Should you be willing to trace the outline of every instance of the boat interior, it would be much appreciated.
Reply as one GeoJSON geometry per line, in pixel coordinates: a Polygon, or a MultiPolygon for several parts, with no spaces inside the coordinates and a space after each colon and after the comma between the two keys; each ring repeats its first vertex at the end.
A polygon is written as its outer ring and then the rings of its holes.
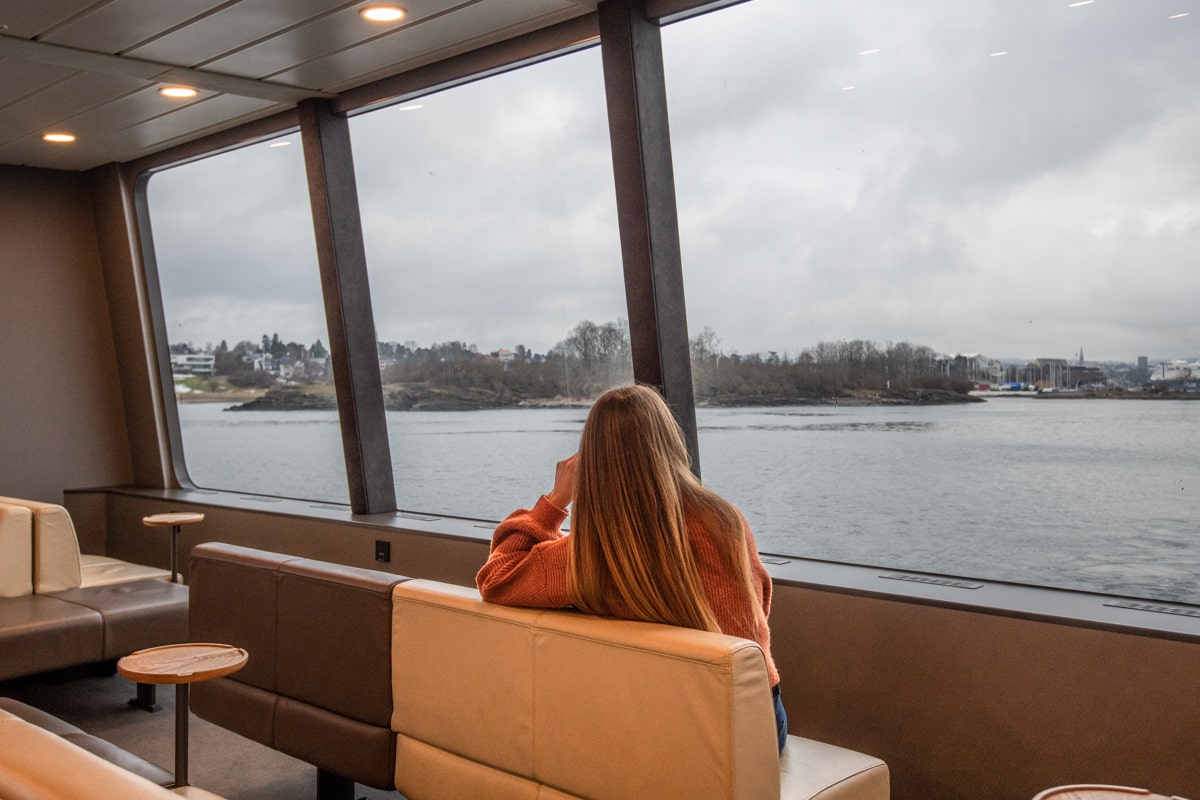
{"type": "MultiPolygon", "coordinates": [[[[180,531],[180,564],[196,546],[211,541],[469,587],[490,549],[488,521],[404,510],[397,502],[389,448],[347,123],[349,118],[587,48],[601,51],[634,378],[660,388],[694,447],[696,426],[662,58],[662,30],[704,16],[718,20],[738,3],[673,0],[403,0],[404,17],[381,25],[363,19],[364,3],[339,0],[14,0],[0,4],[0,273],[0,494],[63,505],[73,519],[81,551],[168,570],[166,538],[146,533],[145,516],[198,511],[205,519],[180,531]],[[144,184],[156,171],[297,132],[303,148],[346,467],[348,504],[207,488],[192,483],[184,459],[144,184]],[[176,101],[159,93],[167,85],[194,88],[194,96],[176,101]],[[46,133],[71,133],[74,143],[47,143],[46,133]]],[[[792,733],[877,757],[887,763],[896,800],[1020,800],[1053,786],[1088,783],[1142,787],[1167,795],[1200,798],[1200,608],[1055,588],[764,553],[775,590],[769,625],[792,733]]],[[[71,722],[104,730],[104,709],[126,698],[96,686],[118,678],[80,676],[21,690],[71,722]]],[[[237,739],[213,751],[235,762],[196,769],[253,773],[264,749],[237,739]]],[[[169,710],[142,745],[151,758],[169,758],[169,710]]],[[[229,797],[274,796],[249,777],[229,797]]],[[[289,777],[288,791],[317,792],[289,777]]]]}

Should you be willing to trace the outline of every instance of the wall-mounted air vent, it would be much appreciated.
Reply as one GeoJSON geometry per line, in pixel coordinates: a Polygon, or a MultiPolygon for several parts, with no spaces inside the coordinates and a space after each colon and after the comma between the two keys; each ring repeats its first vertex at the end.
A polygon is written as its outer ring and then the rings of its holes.
{"type": "Polygon", "coordinates": [[[1178,616],[1200,618],[1200,609],[1186,608],[1128,601],[1116,601],[1103,604],[1109,607],[1168,614],[1178,616]]]}
{"type": "Polygon", "coordinates": [[[977,589],[982,588],[984,584],[963,581],[900,573],[894,573],[880,576],[880,578],[956,588],[967,589],[977,589]]]}
{"type": "Polygon", "coordinates": [[[436,521],[442,519],[437,516],[423,515],[410,512],[396,511],[393,516],[401,518],[422,521],[436,521]]]}

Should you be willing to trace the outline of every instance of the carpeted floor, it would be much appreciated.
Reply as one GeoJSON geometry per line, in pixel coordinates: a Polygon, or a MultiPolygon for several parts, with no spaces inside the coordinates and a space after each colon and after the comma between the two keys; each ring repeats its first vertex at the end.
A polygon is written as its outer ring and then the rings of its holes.
{"type": "MultiPolygon", "coordinates": [[[[118,675],[96,676],[80,671],[42,675],[0,683],[0,696],[10,697],[50,713],[170,771],[174,764],[175,687],[159,686],[157,694],[161,710],[151,713],[130,707],[127,701],[135,696],[135,684],[118,675]]],[[[193,714],[190,719],[189,782],[231,800],[304,800],[316,797],[316,768],[202,720],[193,714]]],[[[400,794],[356,786],[357,798],[403,800],[400,794]]]]}

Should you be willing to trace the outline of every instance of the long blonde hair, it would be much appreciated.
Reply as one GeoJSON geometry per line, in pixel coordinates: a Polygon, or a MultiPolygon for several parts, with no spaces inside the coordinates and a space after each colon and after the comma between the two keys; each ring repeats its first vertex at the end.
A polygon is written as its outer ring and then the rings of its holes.
{"type": "Polygon", "coordinates": [[[596,401],[585,423],[577,459],[568,584],[573,604],[582,611],[713,631],[721,630],[702,584],[687,527],[687,516],[698,515],[738,584],[733,589],[747,592],[750,610],[757,601],[752,585],[741,516],[732,505],[701,485],[690,469],[689,459],[679,427],[658,392],[643,386],[627,386],[609,390],[596,401]]]}

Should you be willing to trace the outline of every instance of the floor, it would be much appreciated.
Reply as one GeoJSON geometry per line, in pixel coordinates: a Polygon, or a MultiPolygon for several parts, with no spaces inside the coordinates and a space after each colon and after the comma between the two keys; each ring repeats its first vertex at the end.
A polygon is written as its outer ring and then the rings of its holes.
{"type": "MultiPolygon", "coordinates": [[[[170,771],[174,766],[175,687],[160,686],[156,695],[162,710],[150,713],[127,705],[136,692],[134,683],[118,675],[95,675],[81,669],[0,682],[0,694],[39,708],[170,771]]],[[[316,797],[316,768],[202,720],[193,714],[190,718],[189,782],[231,800],[303,800],[316,797]]],[[[356,797],[366,800],[404,800],[400,794],[357,785],[356,797]]]]}

